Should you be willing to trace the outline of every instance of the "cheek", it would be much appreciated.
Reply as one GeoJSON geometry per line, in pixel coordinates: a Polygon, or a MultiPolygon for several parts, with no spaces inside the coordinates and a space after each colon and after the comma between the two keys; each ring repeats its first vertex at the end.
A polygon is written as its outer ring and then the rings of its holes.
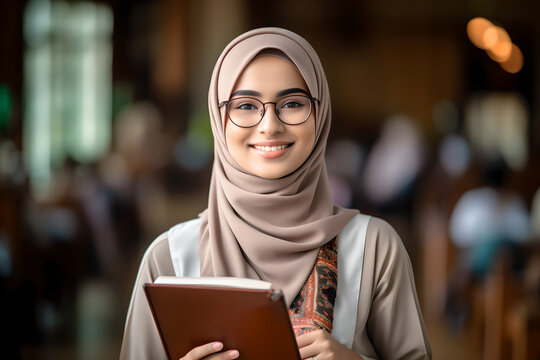
{"type": "Polygon", "coordinates": [[[228,146],[230,142],[231,143],[235,141],[234,140],[236,136],[235,132],[235,128],[232,126],[230,126],[226,120],[224,127],[225,135],[225,139],[228,146]]]}
{"type": "Polygon", "coordinates": [[[316,132],[315,129],[314,121],[311,119],[305,123],[303,128],[299,128],[295,135],[300,140],[298,145],[300,146],[298,150],[296,160],[300,163],[305,162],[312,152],[315,145],[316,132]]]}
{"type": "Polygon", "coordinates": [[[237,160],[239,160],[235,158],[238,157],[240,152],[244,151],[244,144],[248,136],[248,132],[243,129],[239,128],[233,124],[226,122],[225,125],[225,141],[227,149],[232,156],[237,160]]]}
{"type": "Polygon", "coordinates": [[[312,119],[308,120],[309,122],[309,129],[306,129],[305,135],[308,143],[312,151],[315,145],[316,133],[315,118],[313,117],[312,119]]]}
{"type": "Polygon", "coordinates": [[[228,150],[232,153],[234,149],[238,147],[238,142],[242,141],[243,135],[240,128],[233,125],[230,121],[231,120],[225,119],[224,123],[225,143],[228,150]]]}

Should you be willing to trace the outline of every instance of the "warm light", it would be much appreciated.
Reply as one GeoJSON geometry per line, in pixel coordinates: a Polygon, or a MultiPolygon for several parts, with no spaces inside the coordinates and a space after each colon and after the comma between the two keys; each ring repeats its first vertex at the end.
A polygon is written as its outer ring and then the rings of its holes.
{"type": "Polygon", "coordinates": [[[494,25],[488,20],[481,17],[477,17],[470,20],[467,25],[467,33],[469,38],[474,45],[482,49],[487,49],[484,38],[486,33],[488,29],[494,28],[494,25]]]}
{"type": "Polygon", "coordinates": [[[483,46],[482,48],[486,50],[492,48],[497,44],[499,36],[498,29],[498,28],[494,26],[490,26],[490,27],[486,29],[484,33],[482,38],[483,42],[483,46]]]}
{"type": "Polygon", "coordinates": [[[514,74],[518,72],[522,69],[524,61],[523,59],[523,55],[519,47],[512,43],[511,52],[509,58],[505,61],[501,62],[500,65],[504,70],[510,73],[514,74]]]}
{"type": "Polygon", "coordinates": [[[523,65],[523,55],[519,48],[512,42],[510,36],[506,30],[501,27],[493,25],[489,20],[481,17],[477,17],[470,20],[467,25],[467,33],[469,38],[474,45],[486,51],[489,57],[493,60],[499,63],[502,68],[509,73],[516,73],[520,71],[523,65]]]}
{"type": "Polygon", "coordinates": [[[509,59],[511,54],[512,48],[512,43],[509,35],[504,29],[500,27],[496,27],[497,41],[495,45],[487,49],[488,56],[494,60],[498,62],[503,62],[509,59]]]}

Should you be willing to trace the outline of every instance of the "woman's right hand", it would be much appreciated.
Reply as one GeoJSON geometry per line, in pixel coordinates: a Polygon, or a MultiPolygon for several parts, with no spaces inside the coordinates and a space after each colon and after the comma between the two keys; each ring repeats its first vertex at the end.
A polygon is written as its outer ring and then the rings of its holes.
{"type": "Polygon", "coordinates": [[[223,348],[223,343],[219,342],[213,342],[194,348],[190,351],[183,357],[179,360],[197,360],[201,359],[210,360],[226,360],[235,359],[239,357],[239,350],[229,350],[222,352],[221,351],[223,348]]]}

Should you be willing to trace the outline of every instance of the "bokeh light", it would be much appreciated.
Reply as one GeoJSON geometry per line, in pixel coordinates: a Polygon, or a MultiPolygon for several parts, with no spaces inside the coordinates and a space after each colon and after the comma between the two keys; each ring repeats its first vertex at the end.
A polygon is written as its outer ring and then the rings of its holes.
{"type": "Polygon", "coordinates": [[[487,19],[481,17],[477,17],[470,20],[467,25],[467,33],[470,40],[477,47],[486,51],[487,55],[493,60],[499,63],[502,69],[510,73],[514,74],[520,71],[523,66],[524,61],[522,52],[517,45],[513,44],[510,36],[504,28],[495,25],[487,19]]]}
{"type": "Polygon", "coordinates": [[[511,51],[510,55],[508,59],[502,62],[500,62],[500,66],[506,71],[513,74],[518,73],[522,69],[524,62],[523,55],[521,51],[517,45],[512,44],[511,51]]]}
{"type": "Polygon", "coordinates": [[[499,36],[498,32],[498,28],[492,25],[486,29],[482,37],[483,41],[483,49],[488,50],[492,48],[497,44],[499,36]]]}
{"type": "Polygon", "coordinates": [[[511,54],[512,48],[512,43],[509,35],[506,30],[500,27],[495,27],[487,31],[495,29],[496,37],[496,41],[494,45],[490,47],[486,50],[489,57],[498,62],[502,62],[508,60],[511,54]]]}
{"type": "Polygon", "coordinates": [[[474,45],[482,49],[486,49],[485,37],[487,30],[493,28],[494,26],[490,21],[481,17],[477,17],[470,20],[467,25],[467,33],[469,38],[474,45]]]}

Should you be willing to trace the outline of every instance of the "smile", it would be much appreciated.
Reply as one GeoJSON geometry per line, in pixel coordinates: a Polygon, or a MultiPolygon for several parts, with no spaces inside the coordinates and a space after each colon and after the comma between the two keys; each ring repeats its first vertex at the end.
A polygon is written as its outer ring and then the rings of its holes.
{"type": "Polygon", "coordinates": [[[251,146],[256,149],[262,151],[275,151],[282,150],[292,145],[290,144],[283,144],[285,145],[270,146],[252,145],[251,146]]]}
{"type": "Polygon", "coordinates": [[[262,143],[256,144],[250,144],[249,147],[257,154],[262,158],[270,160],[280,158],[289,152],[294,143],[287,143],[282,142],[278,143],[271,144],[271,143],[266,144],[262,143]]]}

